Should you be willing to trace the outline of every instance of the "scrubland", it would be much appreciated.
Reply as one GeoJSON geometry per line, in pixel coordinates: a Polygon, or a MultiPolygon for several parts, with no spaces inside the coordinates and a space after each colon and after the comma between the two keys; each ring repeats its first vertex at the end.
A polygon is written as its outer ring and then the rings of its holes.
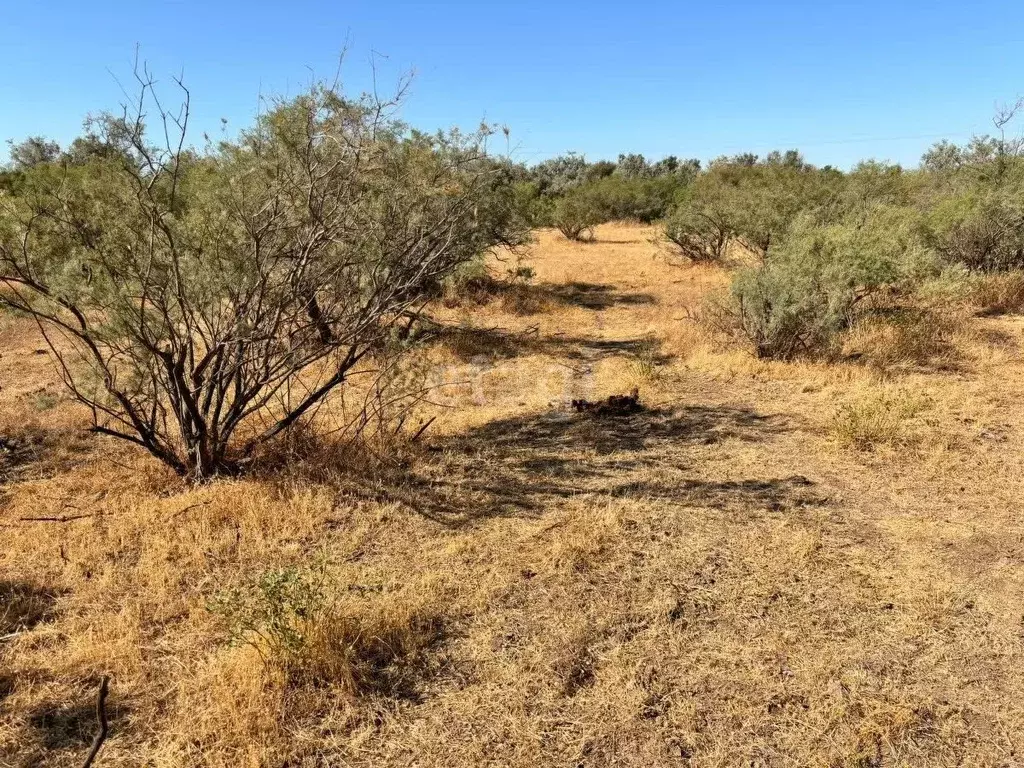
{"type": "Polygon", "coordinates": [[[431,396],[415,414],[429,428],[383,467],[324,441],[265,472],[191,485],[131,445],[84,434],[88,415],[64,393],[35,324],[9,314],[2,316],[0,375],[2,499],[0,520],[0,765],[79,766],[96,726],[92,707],[100,676],[111,676],[110,731],[97,766],[889,766],[1018,765],[1024,748],[1024,454],[1021,450],[1024,318],[990,309],[1013,287],[988,281],[985,314],[969,303],[901,324],[861,322],[844,336],[842,352],[825,361],[765,361],[721,340],[699,320],[703,299],[729,283],[724,266],[675,264],[653,227],[612,223],[596,227],[594,243],[576,243],[541,229],[523,259],[536,274],[522,283],[438,302],[432,313],[446,329],[416,355],[430,376],[431,396]],[[568,408],[575,397],[596,399],[638,387],[644,411],[601,420],[568,408]]]}

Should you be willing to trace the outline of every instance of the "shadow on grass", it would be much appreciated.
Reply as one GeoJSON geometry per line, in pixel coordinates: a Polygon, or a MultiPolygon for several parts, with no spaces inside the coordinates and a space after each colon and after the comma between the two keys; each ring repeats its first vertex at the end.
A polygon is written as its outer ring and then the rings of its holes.
{"type": "Polygon", "coordinates": [[[491,276],[473,278],[464,284],[460,294],[449,298],[447,303],[452,306],[468,303],[482,305],[500,299],[506,308],[518,314],[529,315],[543,312],[552,305],[568,307],[577,307],[597,311],[605,310],[615,306],[629,306],[652,305],[658,302],[654,294],[619,290],[615,284],[578,281],[563,283],[544,282],[540,283],[512,282],[491,276]]]}
{"type": "MultiPolygon", "coordinates": [[[[99,727],[96,710],[96,694],[99,684],[99,680],[89,680],[75,695],[75,701],[52,701],[43,703],[30,713],[27,722],[32,737],[31,746],[37,753],[44,754],[50,759],[62,756],[55,764],[79,765],[99,727]]],[[[106,703],[106,713],[111,734],[116,734],[124,728],[129,712],[113,695],[106,703]]]]}
{"type": "Polygon", "coordinates": [[[592,360],[618,356],[636,357],[649,356],[662,363],[669,358],[659,353],[660,341],[648,336],[619,340],[611,340],[561,334],[542,336],[535,328],[518,332],[492,328],[459,325],[440,327],[433,331],[433,337],[464,362],[478,358],[497,359],[508,359],[531,354],[544,354],[574,360],[592,360]]]}
{"type": "Polygon", "coordinates": [[[799,507],[813,507],[825,505],[828,501],[813,490],[815,484],[801,474],[788,477],[763,480],[719,481],[683,480],[676,483],[643,481],[624,483],[611,490],[610,495],[617,496],[656,499],[686,506],[699,506],[720,509],[732,509],[739,506],[781,511],[799,507]]]}
{"type": "Polygon", "coordinates": [[[554,303],[594,310],[604,310],[614,306],[626,306],[653,305],[658,301],[652,294],[620,291],[614,284],[579,282],[573,282],[559,284],[543,283],[532,287],[542,297],[554,303]]]}
{"type": "Polygon", "coordinates": [[[19,581],[0,580],[0,636],[30,630],[40,623],[51,620],[55,615],[55,605],[62,592],[19,581]]]}
{"type": "Polygon", "coordinates": [[[79,462],[92,446],[94,437],[83,430],[47,429],[36,426],[29,426],[4,434],[0,434],[0,486],[18,481],[28,477],[50,477],[79,462]]]}
{"type": "Polygon", "coordinates": [[[744,408],[721,406],[687,406],[647,410],[630,416],[599,418],[590,415],[556,411],[496,420],[457,436],[435,440],[430,449],[436,456],[411,473],[377,484],[369,494],[355,492],[382,502],[397,502],[443,524],[456,526],[492,516],[538,516],[558,500],[579,496],[641,496],[663,498],[694,506],[718,506],[735,502],[785,506],[784,497],[804,488],[799,479],[721,483],[690,482],[675,486],[657,486],[645,481],[628,481],[632,472],[647,476],[660,467],[680,468],[680,448],[714,445],[724,440],[763,441],[787,428],[779,419],[744,408]]]}
{"type": "Polygon", "coordinates": [[[40,747],[48,751],[63,750],[86,750],[93,737],[97,726],[94,701],[83,701],[72,704],[54,702],[38,707],[30,716],[28,722],[40,747]]]}

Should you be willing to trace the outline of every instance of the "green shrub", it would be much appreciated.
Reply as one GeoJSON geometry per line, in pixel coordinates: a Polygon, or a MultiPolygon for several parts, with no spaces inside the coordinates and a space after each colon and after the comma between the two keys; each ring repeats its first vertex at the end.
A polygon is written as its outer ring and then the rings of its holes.
{"type": "Polygon", "coordinates": [[[548,159],[534,166],[530,171],[531,179],[535,182],[540,193],[546,196],[558,197],[566,194],[571,190],[581,185],[587,180],[590,166],[582,155],[570,152],[568,154],[548,159]]]}
{"type": "Polygon", "coordinates": [[[752,344],[758,357],[788,359],[800,355],[822,355],[835,351],[838,333],[851,325],[858,302],[883,286],[918,277],[934,267],[928,253],[914,237],[911,218],[899,208],[876,207],[840,224],[820,225],[809,216],[798,220],[767,261],[759,267],[743,270],[735,276],[732,288],[736,329],[752,344]]]}
{"type": "Polygon", "coordinates": [[[0,305],[29,314],[51,331],[45,337],[73,396],[91,410],[93,430],[138,445],[183,476],[198,479],[244,471],[298,422],[317,413],[322,402],[347,384],[352,369],[393,342],[456,270],[494,248],[520,244],[526,232],[510,186],[519,170],[486,155],[487,126],[475,134],[416,132],[393,120],[393,106],[368,97],[352,100],[322,84],[293,99],[276,101],[233,141],[226,139],[197,152],[176,116],[163,110],[151,82],[142,77],[132,115],[107,115],[94,122],[101,144],[113,150],[64,167],[46,161],[26,169],[17,195],[0,195],[0,305]],[[305,383],[302,396],[280,399],[298,380],[305,383]],[[146,136],[144,122],[171,130],[158,130],[156,143],[146,136]]]}
{"type": "Polygon", "coordinates": [[[729,243],[734,234],[730,222],[726,219],[715,216],[713,211],[703,211],[684,205],[679,208],[664,224],[663,231],[667,239],[678,247],[682,255],[696,263],[722,263],[725,259],[729,243]]]}
{"type": "Polygon", "coordinates": [[[976,186],[966,191],[941,198],[925,215],[923,225],[925,238],[949,263],[961,265],[972,271],[993,272],[1024,268],[1024,191],[1011,188],[987,189],[983,186],[976,186]]]}
{"type": "Polygon", "coordinates": [[[553,221],[555,225],[566,238],[573,241],[582,241],[593,238],[593,228],[604,220],[601,210],[595,199],[584,191],[574,191],[557,200],[554,207],[553,221]]]}
{"type": "Polygon", "coordinates": [[[664,175],[656,177],[629,177],[614,175],[588,185],[586,192],[595,203],[606,220],[635,220],[645,223],[650,223],[666,216],[672,207],[677,195],[688,181],[684,175],[664,175]]]}
{"type": "Polygon", "coordinates": [[[764,162],[758,162],[756,155],[716,160],[705,173],[699,175],[689,187],[678,195],[678,207],[666,229],[666,236],[680,247],[688,258],[705,261],[721,258],[726,240],[736,241],[758,256],[765,258],[800,214],[830,221],[830,205],[839,193],[843,176],[837,172],[815,169],[805,164],[797,153],[789,152],[785,156],[773,152],[764,162]]]}
{"type": "Polygon", "coordinates": [[[514,205],[521,218],[532,228],[553,226],[554,199],[549,196],[542,195],[537,182],[519,182],[513,185],[512,190],[514,205]]]}
{"type": "Polygon", "coordinates": [[[757,357],[787,360],[802,354],[823,354],[830,351],[835,334],[848,324],[853,297],[848,292],[822,279],[814,270],[794,263],[773,264],[754,269],[744,270],[735,277],[732,288],[735,301],[736,329],[752,344],[757,357]]]}
{"type": "Polygon", "coordinates": [[[207,605],[209,610],[223,619],[229,640],[232,644],[244,644],[253,647],[268,661],[273,661],[291,669],[304,668],[315,635],[319,632],[330,607],[326,585],[327,577],[323,564],[307,570],[292,567],[266,571],[250,581],[220,594],[207,605]]]}

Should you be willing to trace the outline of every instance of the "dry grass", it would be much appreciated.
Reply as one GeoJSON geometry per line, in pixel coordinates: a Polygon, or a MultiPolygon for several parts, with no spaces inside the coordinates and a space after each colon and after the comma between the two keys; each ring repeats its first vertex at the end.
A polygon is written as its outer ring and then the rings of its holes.
{"type": "Polygon", "coordinates": [[[1024,310],[1024,272],[1018,271],[987,275],[979,279],[970,294],[970,300],[982,314],[993,315],[1020,313],[1024,310]]]}
{"type": "Polygon", "coordinates": [[[74,435],[83,415],[63,399],[39,409],[36,392],[58,390],[31,328],[9,320],[2,330],[0,407],[5,441],[0,568],[0,765],[74,766],[80,762],[93,729],[91,703],[99,675],[111,674],[111,734],[99,766],[734,766],[1011,766],[1024,748],[1024,533],[1017,510],[1024,495],[1022,320],[976,317],[948,338],[958,366],[773,363],[714,347],[684,315],[727,278],[716,267],[673,267],[657,257],[649,228],[606,224],[586,246],[541,231],[531,261],[542,312],[494,299],[440,308],[443,321],[464,327],[428,351],[438,419],[426,436],[430,443],[405,471],[357,477],[323,464],[190,489],[130,449],[74,435]],[[315,572],[327,574],[318,610],[286,619],[303,635],[298,656],[272,653],[251,632],[232,645],[229,618],[207,605],[276,571],[315,572]],[[568,411],[571,397],[598,398],[639,385],[648,411],[628,418],[600,420],[568,411]],[[845,403],[858,413],[842,429],[873,450],[846,448],[828,426],[845,403]]]}
{"type": "Polygon", "coordinates": [[[883,446],[894,448],[910,448],[918,442],[919,437],[913,430],[913,421],[930,406],[928,399],[919,393],[905,390],[888,391],[884,389],[876,389],[868,395],[839,406],[830,425],[830,433],[840,446],[866,451],[875,450],[883,446]]]}
{"type": "Polygon", "coordinates": [[[958,362],[958,349],[954,342],[955,331],[964,324],[965,318],[961,315],[929,308],[904,307],[888,311],[883,314],[869,315],[846,334],[844,350],[848,356],[863,357],[865,362],[881,368],[913,367],[954,368],[958,362]]]}

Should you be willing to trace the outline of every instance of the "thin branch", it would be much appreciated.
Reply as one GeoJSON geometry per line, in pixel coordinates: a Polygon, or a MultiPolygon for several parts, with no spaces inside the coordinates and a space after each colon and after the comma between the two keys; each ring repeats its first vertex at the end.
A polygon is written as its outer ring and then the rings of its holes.
{"type": "Polygon", "coordinates": [[[94,513],[85,513],[76,515],[58,516],[19,517],[18,520],[22,522],[51,522],[64,523],[84,519],[108,515],[108,512],[98,512],[94,513]]]}
{"type": "Polygon", "coordinates": [[[106,709],[106,704],[110,676],[104,675],[101,680],[97,696],[96,707],[97,720],[99,725],[99,729],[94,738],[90,751],[82,764],[81,768],[91,768],[95,759],[108,735],[108,725],[106,709]]]}

